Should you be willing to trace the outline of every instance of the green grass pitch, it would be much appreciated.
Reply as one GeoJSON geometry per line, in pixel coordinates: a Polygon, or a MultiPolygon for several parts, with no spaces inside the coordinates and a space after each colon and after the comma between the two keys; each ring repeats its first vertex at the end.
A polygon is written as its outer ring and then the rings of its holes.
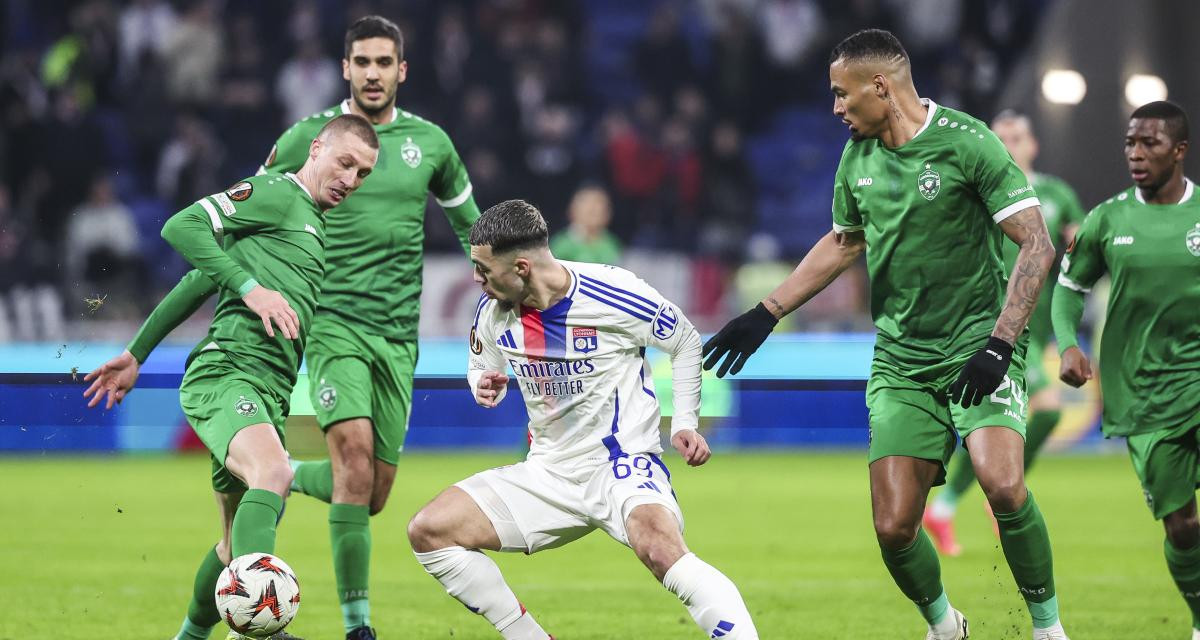
{"type": "MultiPolygon", "coordinates": [[[[219,533],[206,456],[172,457],[4,458],[0,469],[0,638],[163,639],[174,634],[185,612],[196,565],[219,533]]],[[[707,466],[691,470],[668,455],[686,519],[690,548],[736,581],[764,638],[923,639],[924,626],[913,606],[900,595],[884,569],[872,534],[864,456],[856,453],[717,454],[707,466]]],[[[1042,459],[1029,480],[1051,528],[1063,621],[1075,640],[1183,639],[1189,636],[1189,615],[1168,576],[1161,551],[1161,527],[1149,517],[1127,459],[1122,456],[1061,456],[1042,459]]],[[[598,531],[572,545],[532,556],[505,554],[497,559],[513,589],[541,623],[561,640],[640,638],[660,640],[703,638],[674,596],[663,590],[628,550],[598,531]]],[[[405,454],[389,506],[373,520],[372,619],[383,638],[495,639],[494,629],[446,595],[412,558],[404,532],[407,519],[441,488],[480,469],[513,461],[511,456],[491,454],[405,454]]],[[[1028,638],[1028,618],[975,492],[961,505],[959,523],[965,555],[943,561],[943,575],[952,602],[969,616],[974,639],[1028,638]]],[[[343,637],[333,584],[325,506],[307,496],[292,496],[280,530],[277,551],[299,574],[304,600],[292,632],[313,640],[343,637]]]]}

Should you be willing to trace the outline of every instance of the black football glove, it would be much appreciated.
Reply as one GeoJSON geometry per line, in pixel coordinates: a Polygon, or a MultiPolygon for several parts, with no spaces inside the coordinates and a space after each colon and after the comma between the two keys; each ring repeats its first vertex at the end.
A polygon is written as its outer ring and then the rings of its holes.
{"type": "Polygon", "coordinates": [[[1014,347],[1002,339],[992,336],[984,347],[971,357],[965,364],[959,376],[949,389],[951,403],[958,403],[964,408],[981,404],[984,398],[995,392],[1003,380],[1009,367],[1014,347]]]}
{"type": "Polygon", "coordinates": [[[737,374],[749,358],[762,344],[774,329],[778,321],[760,302],[754,308],[730,321],[716,334],[707,341],[703,348],[703,354],[706,358],[703,366],[704,370],[711,370],[723,356],[727,356],[717,372],[717,377],[723,377],[726,373],[737,374]]]}

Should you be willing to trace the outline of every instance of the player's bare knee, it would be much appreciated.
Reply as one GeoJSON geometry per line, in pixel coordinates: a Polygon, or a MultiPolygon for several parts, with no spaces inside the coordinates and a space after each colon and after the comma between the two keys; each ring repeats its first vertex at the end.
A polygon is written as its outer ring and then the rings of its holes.
{"type": "Polygon", "coordinates": [[[1028,491],[1022,479],[1018,477],[990,481],[984,489],[988,501],[994,512],[999,513],[1012,513],[1018,510],[1024,503],[1028,495],[1028,491]]]}
{"type": "Polygon", "coordinates": [[[686,553],[686,549],[674,541],[662,536],[655,536],[650,540],[646,541],[640,548],[635,550],[639,558],[660,582],[674,564],[686,553]]]}
{"type": "Polygon", "coordinates": [[[1163,521],[1168,541],[1175,549],[1193,549],[1200,544],[1200,522],[1195,511],[1180,510],[1165,517],[1163,521]]]}
{"type": "Polygon", "coordinates": [[[246,479],[252,488],[269,490],[282,496],[288,492],[294,477],[294,471],[287,462],[286,458],[280,458],[279,460],[259,461],[254,470],[252,477],[246,479]]]}
{"type": "Polygon", "coordinates": [[[874,526],[878,542],[881,547],[892,550],[902,549],[910,545],[915,541],[919,524],[919,519],[904,518],[894,513],[877,513],[874,519],[874,526]]]}
{"type": "Polygon", "coordinates": [[[345,472],[341,474],[340,483],[347,493],[357,497],[368,498],[371,496],[374,482],[373,473],[373,469],[368,465],[353,465],[343,470],[345,472]]]}
{"type": "Polygon", "coordinates": [[[661,506],[655,505],[643,505],[634,508],[628,519],[627,528],[630,544],[639,558],[660,581],[673,564],[687,552],[674,515],[661,506]]]}
{"type": "Polygon", "coordinates": [[[408,524],[407,533],[411,546],[415,552],[427,552],[454,545],[448,538],[446,528],[442,519],[432,510],[427,506],[414,515],[408,524]]]}
{"type": "Polygon", "coordinates": [[[224,538],[215,545],[215,551],[222,563],[227,566],[232,561],[231,548],[231,543],[228,538],[224,538]]]}

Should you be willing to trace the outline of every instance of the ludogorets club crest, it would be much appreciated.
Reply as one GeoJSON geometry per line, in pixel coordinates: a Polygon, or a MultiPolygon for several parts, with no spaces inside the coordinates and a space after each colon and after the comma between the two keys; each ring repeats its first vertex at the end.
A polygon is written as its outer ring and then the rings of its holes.
{"type": "Polygon", "coordinates": [[[320,382],[321,386],[318,390],[317,398],[318,402],[323,409],[327,411],[333,409],[337,401],[337,393],[335,388],[327,384],[323,378],[320,382]]]}
{"type": "Polygon", "coordinates": [[[420,165],[423,156],[420,147],[414,143],[411,137],[408,137],[406,141],[401,147],[401,154],[403,161],[412,168],[416,168],[420,165]]]}
{"type": "Polygon", "coordinates": [[[940,191],[941,183],[940,174],[932,169],[930,164],[926,163],[924,171],[918,177],[918,190],[925,199],[932,201],[937,196],[940,191]]]}
{"type": "Polygon", "coordinates": [[[1193,256],[1200,257],[1200,223],[1196,223],[1195,227],[1188,232],[1186,236],[1186,245],[1189,251],[1193,256]]]}
{"type": "Polygon", "coordinates": [[[241,394],[234,406],[236,412],[240,415],[246,417],[252,417],[258,413],[259,408],[258,404],[242,395],[241,394]]]}

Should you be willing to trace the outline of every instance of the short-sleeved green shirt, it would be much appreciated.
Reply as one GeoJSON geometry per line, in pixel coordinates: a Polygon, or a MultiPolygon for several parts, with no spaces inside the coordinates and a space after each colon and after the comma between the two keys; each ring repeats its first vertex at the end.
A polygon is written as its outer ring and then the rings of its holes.
{"type": "Polygon", "coordinates": [[[867,243],[866,260],[871,283],[871,311],[877,330],[875,363],[914,376],[954,360],[968,357],[982,346],[992,332],[1003,305],[1007,281],[1002,258],[1002,242],[1008,242],[997,225],[1005,218],[1040,203],[1033,188],[1000,141],[982,122],[966,114],[923,99],[928,108],[927,120],[912,140],[893,150],[876,139],[852,140],[846,144],[835,178],[833,212],[834,231],[863,230],[867,243]]]}
{"type": "MultiPolygon", "coordinates": [[[[444,209],[466,252],[468,232],[478,215],[466,169],[447,134],[435,124],[409,112],[396,109],[391,122],[375,126],[381,144],[375,170],[349,198],[326,214],[328,239],[327,248],[328,268],[321,294],[320,313],[331,313],[376,335],[399,340],[416,340],[419,320],[426,201],[430,192],[444,209]]],[[[350,112],[348,101],[297,122],[280,136],[262,169],[267,172],[296,171],[305,162],[311,142],[329,119],[350,112]]]]}
{"type": "Polygon", "coordinates": [[[286,414],[288,398],[296,380],[305,342],[304,337],[315,312],[325,264],[324,218],[320,209],[294,175],[257,175],[237,183],[227,191],[204,197],[178,215],[200,213],[210,224],[223,251],[265,288],[279,292],[288,302],[299,318],[301,334],[297,340],[288,340],[277,330],[274,338],[267,336],[260,318],[245,305],[238,292],[222,287],[210,329],[188,358],[188,364],[201,351],[220,349],[238,369],[261,381],[263,390],[277,395],[286,414]]]}
{"type": "Polygon", "coordinates": [[[1062,261],[1058,284],[1076,291],[1086,291],[1106,272],[1111,275],[1111,286],[1099,361],[1103,400],[1103,430],[1106,436],[1123,436],[1200,425],[1200,197],[1190,179],[1180,202],[1173,205],[1146,204],[1135,186],[1101,203],[1088,214],[1062,261]]]}
{"type": "MultiPolygon", "coordinates": [[[[1052,240],[1061,251],[1065,246],[1064,233],[1068,227],[1082,223],[1085,213],[1079,200],[1073,189],[1064,181],[1048,174],[1033,173],[1032,182],[1040,202],[1042,213],[1052,240]]],[[[1050,313],[1050,306],[1054,280],[1057,274],[1057,268],[1050,273],[1044,286],[1037,306],[1029,322],[1030,331],[1032,338],[1042,343],[1047,342],[1053,335],[1050,313]]],[[[1006,273],[1011,274],[1019,251],[1019,245],[1007,240],[1003,244],[1003,254],[1006,273]]],[[[1038,365],[1034,362],[1029,362],[1033,367],[1038,365]]]]}

